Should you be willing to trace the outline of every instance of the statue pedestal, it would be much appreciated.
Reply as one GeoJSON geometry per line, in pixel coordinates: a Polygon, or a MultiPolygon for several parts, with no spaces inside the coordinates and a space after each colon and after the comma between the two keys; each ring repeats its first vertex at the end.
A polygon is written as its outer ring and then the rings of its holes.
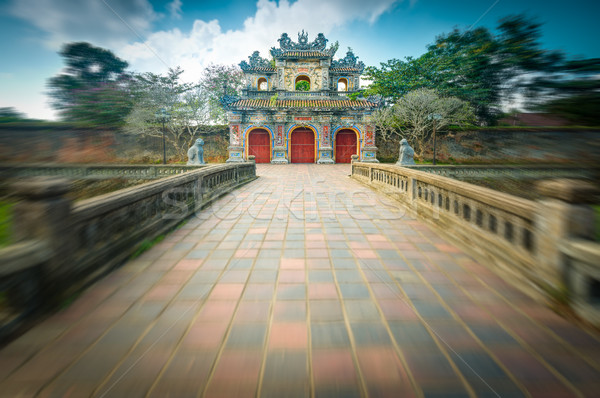
{"type": "Polygon", "coordinates": [[[226,161],[226,163],[237,162],[244,162],[243,153],[244,148],[241,146],[229,146],[228,149],[229,153],[229,157],[226,161]]]}
{"type": "Polygon", "coordinates": [[[378,149],[377,147],[373,146],[364,146],[362,150],[362,160],[360,161],[364,162],[379,163],[379,162],[376,157],[376,153],[378,149]]]}
{"type": "Polygon", "coordinates": [[[335,164],[335,162],[333,159],[333,148],[329,147],[322,147],[318,149],[319,157],[317,161],[317,164],[335,164]]]}
{"type": "Polygon", "coordinates": [[[285,164],[289,163],[286,157],[286,147],[280,146],[275,146],[273,149],[273,156],[271,162],[273,164],[285,164]]]}

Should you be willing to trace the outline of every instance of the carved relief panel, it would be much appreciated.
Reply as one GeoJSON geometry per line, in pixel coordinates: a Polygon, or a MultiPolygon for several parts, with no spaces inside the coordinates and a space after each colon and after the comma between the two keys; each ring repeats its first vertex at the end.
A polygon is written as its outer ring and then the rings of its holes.
{"type": "Polygon", "coordinates": [[[240,125],[238,124],[233,124],[235,125],[230,125],[230,144],[233,146],[240,146],[241,144],[240,129],[240,125]]]}
{"type": "Polygon", "coordinates": [[[372,125],[366,125],[364,132],[365,130],[364,146],[371,147],[375,146],[374,134],[374,130],[372,125]]]}
{"type": "Polygon", "coordinates": [[[276,126],[275,141],[275,146],[283,146],[284,144],[284,126],[282,125],[278,125],[276,126]]]}
{"type": "Polygon", "coordinates": [[[322,132],[321,146],[324,147],[330,147],[331,145],[330,127],[327,123],[327,125],[323,125],[322,132]]]}

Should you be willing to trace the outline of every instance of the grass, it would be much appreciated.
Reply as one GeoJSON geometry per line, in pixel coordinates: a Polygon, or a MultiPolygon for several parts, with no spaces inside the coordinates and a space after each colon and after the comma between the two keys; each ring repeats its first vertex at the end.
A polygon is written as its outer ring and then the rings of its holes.
{"type": "Polygon", "coordinates": [[[146,251],[153,247],[155,245],[161,242],[165,237],[165,235],[160,235],[155,238],[151,240],[144,240],[137,249],[131,256],[130,259],[134,259],[138,257],[146,251]]]}
{"type": "Polygon", "coordinates": [[[595,213],[595,239],[596,241],[600,242],[600,205],[595,205],[593,206],[595,213]]]}
{"type": "Polygon", "coordinates": [[[13,204],[9,202],[4,201],[0,201],[0,248],[10,245],[11,240],[12,214],[12,208],[13,204]]]}

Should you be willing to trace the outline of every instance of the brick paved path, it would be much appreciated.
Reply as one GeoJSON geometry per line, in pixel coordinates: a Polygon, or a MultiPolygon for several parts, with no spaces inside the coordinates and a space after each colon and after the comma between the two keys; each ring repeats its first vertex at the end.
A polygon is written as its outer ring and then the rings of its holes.
{"type": "Polygon", "coordinates": [[[68,307],[0,351],[0,395],[4,397],[53,396],[86,397],[227,397],[335,397],[373,396],[480,397],[559,397],[600,395],[600,341],[524,296],[491,272],[436,235],[429,227],[403,214],[402,208],[348,178],[349,166],[259,165],[260,179],[219,200],[212,209],[206,209],[158,245],[94,285],[68,307]]]}

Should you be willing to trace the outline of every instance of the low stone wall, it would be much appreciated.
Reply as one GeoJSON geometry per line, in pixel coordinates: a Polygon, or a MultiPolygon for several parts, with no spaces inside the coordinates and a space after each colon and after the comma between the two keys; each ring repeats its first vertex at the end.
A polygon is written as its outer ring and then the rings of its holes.
{"type": "Polygon", "coordinates": [[[495,267],[515,284],[538,299],[556,299],[567,286],[563,253],[558,248],[563,240],[575,236],[589,239],[593,237],[593,209],[585,203],[598,200],[597,196],[587,183],[565,180],[564,185],[554,179],[549,186],[542,187],[541,192],[547,197],[543,200],[532,201],[415,169],[388,165],[354,162],[352,166],[352,177],[359,181],[384,193],[405,204],[407,209],[423,219],[435,225],[437,231],[483,262],[495,267]],[[579,194],[565,194],[565,192],[579,192],[579,194]]]}
{"type": "Polygon", "coordinates": [[[591,179],[600,177],[600,167],[579,167],[575,166],[551,164],[552,165],[438,165],[425,165],[403,166],[411,169],[460,180],[472,178],[498,178],[531,179],[566,178],[589,178],[591,179]]]}
{"type": "MultiPolygon", "coordinates": [[[[126,134],[118,130],[103,128],[80,127],[74,124],[57,122],[17,122],[13,123],[0,123],[0,161],[21,162],[96,163],[118,162],[123,163],[150,163],[163,158],[163,142],[161,137],[155,137],[126,134]]],[[[224,162],[227,158],[227,147],[229,143],[229,130],[227,126],[203,126],[198,135],[205,141],[204,150],[205,160],[213,163],[224,162]]],[[[166,149],[167,160],[179,158],[174,147],[167,142],[166,149]]]]}
{"type": "Polygon", "coordinates": [[[600,296],[600,243],[586,240],[576,239],[568,239],[561,242],[560,251],[564,257],[564,262],[566,282],[568,290],[571,294],[572,304],[575,311],[583,318],[588,320],[596,325],[600,325],[600,312],[599,308],[600,296]]]}
{"type": "MultiPolygon", "coordinates": [[[[216,198],[256,178],[255,163],[242,163],[209,166],[74,203],[65,198],[70,183],[64,179],[38,177],[17,182],[13,186],[13,192],[20,199],[13,208],[14,240],[18,243],[0,251],[0,282],[11,295],[18,297],[30,297],[26,303],[18,303],[25,313],[31,313],[31,302],[54,306],[63,299],[129,258],[144,241],[150,241],[173,228],[186,218],[216,198]],[[30,285],[24,284],[21,277],[25,272],[28,276],[27,280],[35,282],[34,294],[24,294],[18,292],[25,290],[32,293],[30,285]],[[33,243],[23,246],[24,242],[42,242],[46,255],[40,257],[37,243],[33,243]]],[[[8,329],[0,327],[0,339],[15,327],[12,323],[8,329]]]]}

